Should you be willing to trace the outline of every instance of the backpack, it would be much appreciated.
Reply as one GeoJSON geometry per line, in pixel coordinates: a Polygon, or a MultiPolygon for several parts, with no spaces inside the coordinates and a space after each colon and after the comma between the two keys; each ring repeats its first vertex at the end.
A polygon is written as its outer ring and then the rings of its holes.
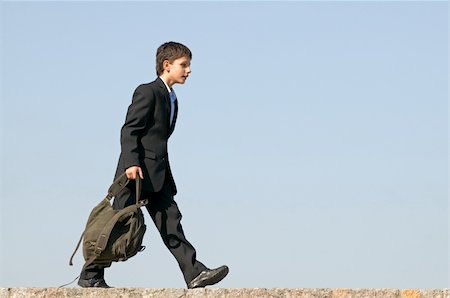
{"type": "Polygon", "coordinates": [[[112,262],[125,261],[139,252],[145,249],[142,242],[146,227],[143,214],[140,208],[148,203],[147,199],[140,201],[141,181],[138,174],[135,181],[136,187],[136,204],[131,205],[120,210],[114,210],[111,205],[110,200],[126,187],[130,181],[124,173],[112,183],[105,198],[91,211],[84,231],[69,261],[69,266],[73,265],[73,258],[79,247],[83,239],[83,254],[85,261],[83,270],[90,264],[97,264],[110,266],[112,262]]]}

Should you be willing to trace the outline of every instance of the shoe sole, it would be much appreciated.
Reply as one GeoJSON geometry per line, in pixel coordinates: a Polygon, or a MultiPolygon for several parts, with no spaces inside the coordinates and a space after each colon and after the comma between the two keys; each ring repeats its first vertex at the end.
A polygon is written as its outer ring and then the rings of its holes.
{"type": "Polygon", "coordinates": [[[201,284],[197,286],[192,288],[192,289],[197,288],[202,288],[207,286],[216,284],[226,277],[229,272],[229,268],[228,267],[224,267],[224,270],[220,270],[217,274],[213,276],[209,279],[204,281],[205,283],[203,284],[202,282],[201,284]]]}
{"type": "Polygon", "coordinates": [[[105,286],[100,286],[93,284],[95,285],[90,284],[89,281],[85,280],[79,280],[77,284],[81,287],[84,288],[113,288],[107,285],[105,286]]]}

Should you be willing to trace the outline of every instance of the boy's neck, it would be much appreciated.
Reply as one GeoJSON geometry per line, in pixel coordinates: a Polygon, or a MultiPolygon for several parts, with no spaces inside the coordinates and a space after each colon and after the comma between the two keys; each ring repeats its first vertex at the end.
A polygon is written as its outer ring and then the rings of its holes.
{"type": "Polygon", "coordinates": [[[168,73],[164,73],[161,75],[160,76],[166,83],[169,87],[171,89],[173,88],[171,87],[175,84],[174,83],[170,78],[168,73]]]}

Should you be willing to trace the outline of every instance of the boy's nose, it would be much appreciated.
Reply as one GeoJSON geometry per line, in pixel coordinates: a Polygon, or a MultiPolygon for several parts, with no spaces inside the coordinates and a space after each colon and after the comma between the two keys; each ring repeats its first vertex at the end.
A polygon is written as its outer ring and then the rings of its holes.
{"type": "Polygon", "coordinates": [[[191,68],[189,67],[188,66],[186,70],[188,74],[191,73],[191,68]]]}

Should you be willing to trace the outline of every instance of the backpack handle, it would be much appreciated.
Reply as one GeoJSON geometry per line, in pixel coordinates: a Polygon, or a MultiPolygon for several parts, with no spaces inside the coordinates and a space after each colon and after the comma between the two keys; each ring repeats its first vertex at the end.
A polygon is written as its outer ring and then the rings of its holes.
{"type": "Polygon", "coordinates": [[[141,179],[138,173],[136,176],[135,182],[136,190],[136,204],[139,204],[140,200],[142,185],[141,179]]]}
{"type": "MultiPolygon", "coordinates": [[[[109,201],[114,197],[127,186],[130,181],[126,175],[126,173],[124,173],[114,181],[108,190],[108,193],[106,197],[109,201]]],[[[136,204],[138,204],[140,200],[142,185],[141,179],[139,175],[137,175],[135,180],[136,190],[136,204]]]]}

